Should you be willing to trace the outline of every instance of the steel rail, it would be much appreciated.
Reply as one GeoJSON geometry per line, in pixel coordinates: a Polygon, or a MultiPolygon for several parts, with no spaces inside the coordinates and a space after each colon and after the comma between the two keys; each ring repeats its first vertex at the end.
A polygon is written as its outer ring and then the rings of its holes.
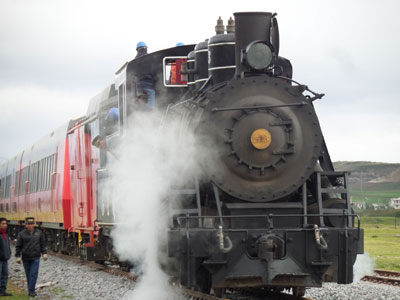
{"type": "Polygon", "coordinates": [[[390,277],[399,277],[400,279],[400,272],[386,270],[382,270],[376,269],[375,268],[374,273],[381,276],[390,277]]]}
{"type": "Polygon", "coordinates": [[[380,283],[389,285],[400,286],[400,278],[394,278],[379,276],[366,275],[360,280],[365,281],[367,281],[376,283],[380,283]]]}

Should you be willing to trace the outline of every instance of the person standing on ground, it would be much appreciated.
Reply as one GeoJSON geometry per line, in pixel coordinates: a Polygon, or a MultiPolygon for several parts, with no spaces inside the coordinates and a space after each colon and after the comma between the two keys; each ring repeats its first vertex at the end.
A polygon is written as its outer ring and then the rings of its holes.
{"type": "Polygon", "coordinates": [[[43,258],[46,262],[47,258],[47,254],[45,246],[45,239],[43,234],[39,229],[34,227],[35,222],[33,217],[29,217],[25,219],[26,229],[20,232],[17,237],[16,250],[15,257],[16,255],[16,262],[20,264],[21,262],[21,253],[22,255],[22,260],[26,275],[27,279],[28,289],[29,296],[35,297],[36,295],[35,288],[38,276],[39,271],[40,257],[43,253],[43,258]]]}
{"type": "Polygon", "coordinates": [[[9,237],[7,233],[8,222],[6,218],[0,218],[0,296],[12,296],[12,294],[6,292],[8,279],[8,261],[11,256],[11,251],[10,246],[9,237]]]}

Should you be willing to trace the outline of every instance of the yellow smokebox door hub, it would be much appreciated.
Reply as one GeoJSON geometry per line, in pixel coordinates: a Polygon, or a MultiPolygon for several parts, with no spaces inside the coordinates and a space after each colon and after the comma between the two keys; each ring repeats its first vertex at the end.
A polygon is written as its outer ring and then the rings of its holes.
{"type": "Polygon", "coordinates": [[[269,131],[265,129],[258,129],[254,131],[251,136],[251,142],[253,146],[257,149],[261,150],[265,149],[269,147],[271,143],[271,135],[269,131]]]}

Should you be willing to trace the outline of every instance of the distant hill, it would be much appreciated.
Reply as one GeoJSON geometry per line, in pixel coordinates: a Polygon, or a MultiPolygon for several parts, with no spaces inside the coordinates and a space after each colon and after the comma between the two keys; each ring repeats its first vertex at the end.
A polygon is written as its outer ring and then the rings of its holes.
{"type": "Polygon", "coordinates": [[[387,203],[391,198],[400,197],[400,163],[384,163],[359,161],[353,162],[343,161],[334,162],[334,166],[337,171],[347,171],[351,172],[350,178],[350,188],[353,201],[365,201],[369,203],[387,203]]]}

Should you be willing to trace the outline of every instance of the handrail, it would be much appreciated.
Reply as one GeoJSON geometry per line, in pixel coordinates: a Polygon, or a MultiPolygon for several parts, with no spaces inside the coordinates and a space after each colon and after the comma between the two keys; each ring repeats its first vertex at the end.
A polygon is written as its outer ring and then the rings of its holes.
{"type": "MultiPolygon", "coordinates": [[[[351,217],[357,217],[357,225],[358,235],[357,240],[361,239],[360,238],[360,230],[361,224],[359,215],[355,214],[341,214],[276,214],[254,215],[242,215],[208,216],[189,216],[189,215],[177,217],[177,222],[180,227],[182,224],[181,220],[186,219],[184,220],[193,219],[204,219],[208,218],[215,219],[228,219],[251,218],[266,218],[268,226],[268,229],[273,229],[273,218],[282,218],[295,217],[304,218],[305,216],[310,217],[315,217],[334,216],[346,218],[351,217]]],[[[346,226],[344,227],[334,227],[336,228],[341,228],[346,229],[350,228],[346,226]]],[[[320,230],[327,230],[327,227],[324,227],[320,230]]],[[[310,227],[310,230],[314,230],[314,229],[310,227]]],[[[224,231],[229,231],[228,227],[227,229],[224,231]]],[[[188,225],[188,222],[185,223],[188,225]]],[[[308,224],[311,225],[313,224],[308,224]]],[[[354,228],[356,227],[351,227],[354,228]]]]}

